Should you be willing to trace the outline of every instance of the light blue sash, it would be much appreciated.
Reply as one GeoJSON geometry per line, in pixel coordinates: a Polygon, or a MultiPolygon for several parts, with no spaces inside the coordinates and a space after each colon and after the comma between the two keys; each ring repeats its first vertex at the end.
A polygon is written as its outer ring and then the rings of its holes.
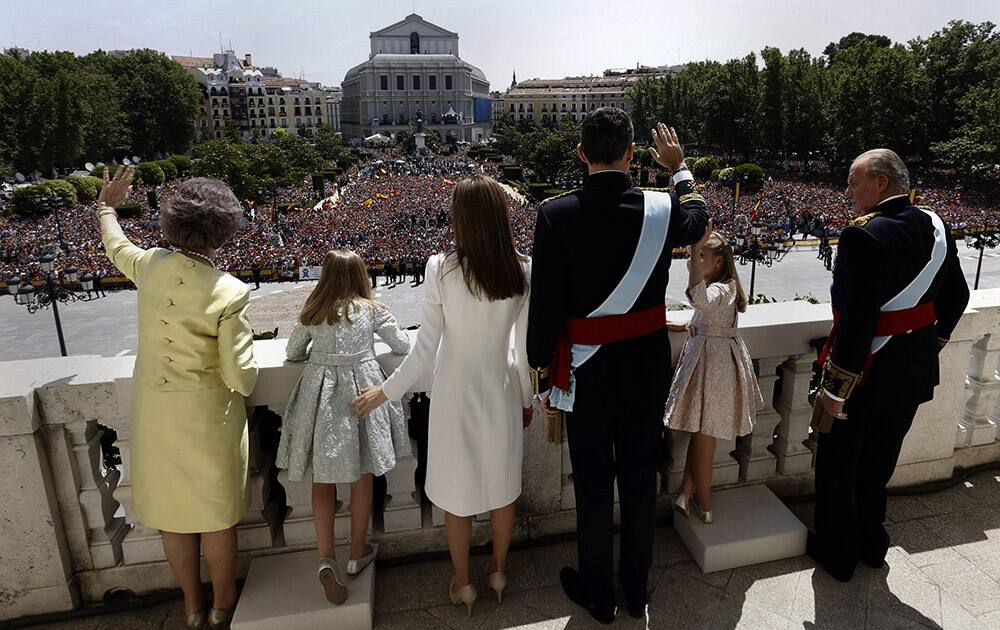
{"type": "MultiPolygon", "coordinates": [[[[620,315],[629,312],[645,286],[658,261],[666,241],[671,212],[671,199],[669,193],[654,191],[643,191],[644,217],[638,244],[629,268],[613,292],[602,304],[589,314],[587,318],[620,315]]],[[[555,408],[569,412],[573,411],[576,384],[573,371],[587,361],[600,349],[601,345],[589,345],[573,344],[570,377],[570,387],[568,391],[553,387],[550,396],[550,404],[555,408]]]]}
{"type": "MultiPolygon", "coordinates": [[[[934,229],[934,243],[930,260],[914,280],[879,309],[883,312],[903,310],[916,306],[926,293],[944,262],[947,252],[947,244],[943,222],[935,213],[921,208],[930,218],[934,229]]],[[[873,339],[871,347],[872,354],[876,353],[883,348],[892,336],[880,336],[873,339]]]]}

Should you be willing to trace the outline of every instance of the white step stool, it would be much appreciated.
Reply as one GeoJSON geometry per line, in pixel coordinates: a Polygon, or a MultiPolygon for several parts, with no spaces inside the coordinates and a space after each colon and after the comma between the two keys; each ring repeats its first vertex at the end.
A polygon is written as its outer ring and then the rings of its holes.
{"type": "Polygon", "coordinates": [[[339,630],[368,630],[372,629],[375,567],[373,563],[356,576],[348,576],[346,570],[349,546],[337,547],[337,557],[348,591],[348,599],[339,606],[328,603],[317,576],[318,554],[315,550],[253,558],[231,625],[232,630],[309,630],[317,628],[335,628],[339,630]]]}
{"type": "Polygon", "coordinates": [[[705,525],[692,510],[689,518],[674,512],[674,528],[702,570],[707,573],[802,555],[805,551],[807,529],[764,484],[756,484],[712,493],[711,504],[714,520],[713,524],[705,525]]]}

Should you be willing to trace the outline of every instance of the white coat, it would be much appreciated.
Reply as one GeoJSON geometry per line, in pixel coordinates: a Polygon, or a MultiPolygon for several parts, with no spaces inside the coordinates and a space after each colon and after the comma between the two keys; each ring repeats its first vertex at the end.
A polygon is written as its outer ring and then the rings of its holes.
{"type": "Polygon", "coordinates": [[[413,349],[400,366],[384,383],[383,390],[389,400],[399,400],[433,363],[434,373],[430,404],[426,492],[433,504],[457,516],[474,515],[511,504],[520,495],[523,445],[522,408],[531,407],[533,393],[526,358],[526,334],[528,317],[530,262],[523,263],[526,292],[498,302],[474,296],[467,287],[454,255],[438,254],[428,260],[422,306],[422,320],[413,349]]]}

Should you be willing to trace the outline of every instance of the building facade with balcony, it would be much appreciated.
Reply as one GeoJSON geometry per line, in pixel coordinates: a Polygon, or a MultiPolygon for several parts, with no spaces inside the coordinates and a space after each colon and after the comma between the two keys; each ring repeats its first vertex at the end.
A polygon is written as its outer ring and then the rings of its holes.
{"type": "Polygon", "coordinates": [[[173,59],[192,75],[201,88],[198,113],[194,122],[198,140],[220,139],[233,129],[246,140],[256,135],[269,138],[279,128],[295,135],[302,126],[314,133],[323,124],[328,122],[327,94],[319,84],[297,79],[280,77],[274,68],[261,69],[254,66],[250,53],[240,59],[232,49],[209,57],[174,56],[173,59]]]}
{"type": "Polygon", "coordinates": [[[684,66],[640,67],[633,69],[608,69],[600,76],[567,77],[562,79],[533,79],[517,82],[516,78],[503,97],[504,111],[516,121],[528,121],[543,125],[552,125],[566,117],[581,123],[587,113],[601,107],[615,107],[628,111],[627,90],[644,78],[654,78],[665,74],[679,72],[684,66]]]}
{"type": "Polygon", "coordinates": [[[444,141],[447,137],[473,142],[488,138],[492,130],[492,117],[489,93],[489,82],[481,70],[459,58],[459,35],[426,21],[420,15],[412,14],[401,21],[370,34],[370,57],[367,61],[349,70],[342,83],[341,126],[346,138],[361,139],[377,133],[389,135],[408,129],[420,118],[425,132],[435,131],[444,141]]]}

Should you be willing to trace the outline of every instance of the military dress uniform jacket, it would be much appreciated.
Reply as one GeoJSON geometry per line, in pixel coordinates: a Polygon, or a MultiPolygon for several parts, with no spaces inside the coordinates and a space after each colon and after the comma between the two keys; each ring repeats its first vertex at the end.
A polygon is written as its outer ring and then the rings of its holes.
{"type": "Polygon", "coordinates": [[[869,359],[881,307],[913,281],[930,259],[934,240],[932,221],[920,208],[910,205],[905,195],[883,201],[874,208],[874,212],[852,222],[841,234],[831,291],[832,305],[839,315],[825,369],[823,386],[830,394],[847,400],[848,409],[857,403],[875,407],[922,403],[930,400],[939,381],[938,351],[949,339],[969,300],[969,289],[960,265],[954,240],[946,226],[947,254],[930,287],[917,305],[934,301],[937,324],[894,336],[869,359]]]}
{"type": "MultiPolygon", "coordinates": [[[[592,174],[585,180],[583,188],[544,202],[539,210],[534,237],[532,284],[527,342],[528,359],[537,393],[548,390],[546,377],[565,318],[584,318],[606,300],[626,273],[637,247],[644,216],[643,190],[632,186],[627,174],[615,170],[592,174]]],[[[640,392],[648,386],[663,394],[660,411],[669,385],[670,367],[670,349],[667,329],[652,334],[604,346],[575,372],[578,404],[595,395],[603,396],[626,385],[640,392]]],[[[630,312],[646,310],[664,302],[672,249],[696,242],[703,234],[708,221],[705,202],[690,178],[676,183],[676,192],[671,193],[671,212],[666,241],[655,267],[630,312]]]]}

